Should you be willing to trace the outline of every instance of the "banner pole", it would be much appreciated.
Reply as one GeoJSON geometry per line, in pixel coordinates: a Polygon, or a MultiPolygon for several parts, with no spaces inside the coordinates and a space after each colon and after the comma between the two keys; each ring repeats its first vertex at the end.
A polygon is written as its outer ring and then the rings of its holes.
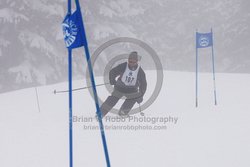
{"type": "Polygon", "coordinates": [[[197,40],[197,29],[196,32],[196,88],[195,86],[196,92],[196,107],[198,107],[198,55],[197,40]]]}
{"type": "MultiPolygon", "coordinates": [[[[214,55],[214,51],[213,42],[212,44],[212,58],[213,72],[213,81],[214,91],[214,95],[215,105],[217,105],[217,100],[216,91],[216,87],[215,72],[215,64],[214,55]]],[[[213,39],[213,32],[211,27],[212,41],[213,39]]]]}
{"type": "Polygon", "coordinates": [[[97,93],[96,88],[93,71],[91,64],[87,41],[83,22],[80,6],[79,0],[75,0],[76,6],[76,10],[71,16],[71,0],[68,0],[68,11],[67,15],[64,20],[62,26],[63,24],[64,38],[65,42],[68,49],[68,69],[69,91],[69,163],[70,167],[73,167],[73,126],[72,119],[73,115],[72,102],[72,49],[84,46],[85,53],[91,80],[92,88],[94,96],[98,119],[99,124],[101,133],[102,141],[104,149],[107,166],[108,167],[110,167],[110,163],[109,158],[105,135],[102,120],[102,114],[100,110],[97,93]]]}
{"type": "Polygon", "coordinates": [[[69,166],[72,167],[73,167],[73,128],[72,119],[73,115],[72,104],[72,50],[70,49],[68,49],[68,74],[69,86],[68,84],[69,88],[69,158],[70,156],[69,162],[69,166]]]}
{"type": "Polygon", "coordinates": [[[102,120],[102,114],[100,110],[98,98],[96,88],[94,77],[93,70],[90,57],[87,42],[85,47],[84,45],[86,55],[86,59],[88,63],[88,68],[90,76],[92,87],[94,97],[96,108],[97,111],[96,111],[98,118],[98,120],[100,128],[101,135],[105,156],[107,167],[110,167],[110,162],[108,150],[106,139],[105,135],[104,128],[102,120]]]}
{"type": "MultiPolygon", "coordinates": [[[[83,32],[81,32],[85,34],[81,34],[85,37],[85,43],[84,48],[86,60],[88,64],[88,68],[91,81],[92,87],[95,102],[97,117],[98,115],[98,120],[100,128],[100,130],[102,141],[104,151],[105,155],[106,163],[107,167],[111,167],[110,162],[108,150],[106,139],[105,135],[104,128],[102,120],[102,111],[101,113],[100,109],[97,92],[96,90],[96,86],[94,76],[93,70],[91,62],[90,56],[87,39],[85,32],[85,29],[83,25],[83,32]]],[[[78,1],[79,0],[76,0],[76,4],[79,8],[80,10],[80,5],[78,1]]]]}

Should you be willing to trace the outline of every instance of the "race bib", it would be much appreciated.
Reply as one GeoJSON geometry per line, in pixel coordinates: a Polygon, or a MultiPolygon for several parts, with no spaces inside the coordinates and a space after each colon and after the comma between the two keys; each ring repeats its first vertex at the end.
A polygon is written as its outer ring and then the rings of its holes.
{"type": "Polygon", "coordinates": [[[122,82],[127,86],[134,86],[136,85],[137,77],[140,66],[138,65],[137,69],[135,70],[134,71],[129,69],[128,64],[126,68],[126,69],[121,79],[122,82]]]}

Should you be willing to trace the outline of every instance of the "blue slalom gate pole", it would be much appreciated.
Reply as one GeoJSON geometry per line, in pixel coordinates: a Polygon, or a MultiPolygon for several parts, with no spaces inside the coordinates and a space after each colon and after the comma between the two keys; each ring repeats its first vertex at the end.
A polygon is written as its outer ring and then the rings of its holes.
{"type": "MultiPolygon", "coordinates": [[[[212,58],[213,72],[213,79],[214,91],[214,95],[215,105],[217,105],[216,89],[215,72],[215,67],[214,52],[214,48],[212,44],[212,58]]],[[[211,27],[211,33],[213,37],[213,32],[211,27]]]]}
{"type": "MultiPolygon", "coordinates": [[[[195,86],[196,92],[196,107],[198,107],[198,52],[197,43],[196,45],[196,88],[195,86]]],[[[197,35],[197,30],[196,33],[197,35]]]]}
{"type": "Polygon", "coordinates": [[[102,114],[100,110],[98,98],[97,94],[95,81],[94,78],[93,70],[90,58],[89,51],[87,43],[86,46],[84,46],[85,49],[86,59],[88,63],[88,68],[91,81],[93,93],[94,95],[95,104],[97,112],[98,120],[100,128],[102,140],[105,156],[107,167],[110,167],[110,161],[109,157],[107,144],[105,135],[104,128],[102,120],[102,114]]]}
{"type": "Polygon", "coordinates": [[[72,50],[70,49],[68,49],[68,72],[69,88],[69,158],[70,156],[69,161],[69,166],[72,167],[73,167],[73,129],[72,118],[73,114],[72,105],[72,50]]]}
{"type": "MultiPolygon", "coordinates": [[[[73,126],[72,119],[73,115],[72,100],[72,49],[68,48],[68,71],[69,93],[69,166],[72,167],[73,167],[73,126]]],[[[71,0],[68,0],[68,14],[71,14],[71,0]]]]}
{"type": "MultiPolygon", "coordinates": [[[[97,117],[98,115],[98,120],[100,128],[100,130],[103,146],[107,167],[110,167],[110,161],[109,157],[107,144],[105,135],[104,128],[102,120],[102,114],[100,110],[98,98],[94,76],[89,52],[87,38],[85,33],[85,29],[83,25],[83,33],[85,34],[82,34],[85,40],[84,50],[85,52],[86,60],[88,64],[88,68],[91,81],[92,88],[95,102],[97,117]]],[[[76,4],[80,9],[80,5],[78,0],[76,0],[76,4]]]]}
{"type": "Polygon", "coordinates": [[[68,0],[68,12],[62,23],[64,35],[65,44],[68,49],[68,69],[69,91],[69,167],[73,167],[73,128],[72,117],[73,117],[72,100],[72,49],[77,48],[84,46],[85,53],[87,62],[88,62],[88,67],[94,96],[96,111],[98,117],[101,134],[104,151],[107,165],[107,167],[110,167],[110,163],[108,151],[105,134],[104,132],[104,128],[102,120],[102,114],[100,110],[98,99],[94,77],[92,66],[91,64],[89,51],[85,32],[82,16],[79,1],[75,0],[76,7],[76,11],[74,11],[72,15],[71,12],[71,0],[68,0]]]}

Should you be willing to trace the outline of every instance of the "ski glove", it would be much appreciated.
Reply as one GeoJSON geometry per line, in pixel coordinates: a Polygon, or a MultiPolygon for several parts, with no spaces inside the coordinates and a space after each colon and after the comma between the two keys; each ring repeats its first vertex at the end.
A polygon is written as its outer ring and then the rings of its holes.
{"type": "Polygon", "coordinates": [[[136,100],[138,104],[142,103],[143,99],[143,97],[138,97],[140,98],[136,98],[138,99],[136,100]]]}

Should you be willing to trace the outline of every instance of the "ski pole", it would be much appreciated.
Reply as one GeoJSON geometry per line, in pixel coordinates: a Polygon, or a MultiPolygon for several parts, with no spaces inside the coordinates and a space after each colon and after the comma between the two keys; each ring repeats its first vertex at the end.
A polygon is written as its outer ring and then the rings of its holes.
{"type": "Polygon", "coordinates": [[[146,115],[142,112],[140,103],[139,102],[139,106],[140,114],[141,116],[145,116],[146,115]]]}
{"type": "MultiPolygon", "coordinates": [[[[76,91],[90,88],[93,86],[85,86],[87,87],[75,88],[77,89],[72,89],[72,91],[76,91]]],[[[64,93],[69,92],[69,90],[57,91],[56,89],[52,92],[55,94],[60,93],[64,93]]],[[[109,84],[110,83],[105,83],[101,84],[97,84],[96,86],[101,86],[109,84]]]]}

